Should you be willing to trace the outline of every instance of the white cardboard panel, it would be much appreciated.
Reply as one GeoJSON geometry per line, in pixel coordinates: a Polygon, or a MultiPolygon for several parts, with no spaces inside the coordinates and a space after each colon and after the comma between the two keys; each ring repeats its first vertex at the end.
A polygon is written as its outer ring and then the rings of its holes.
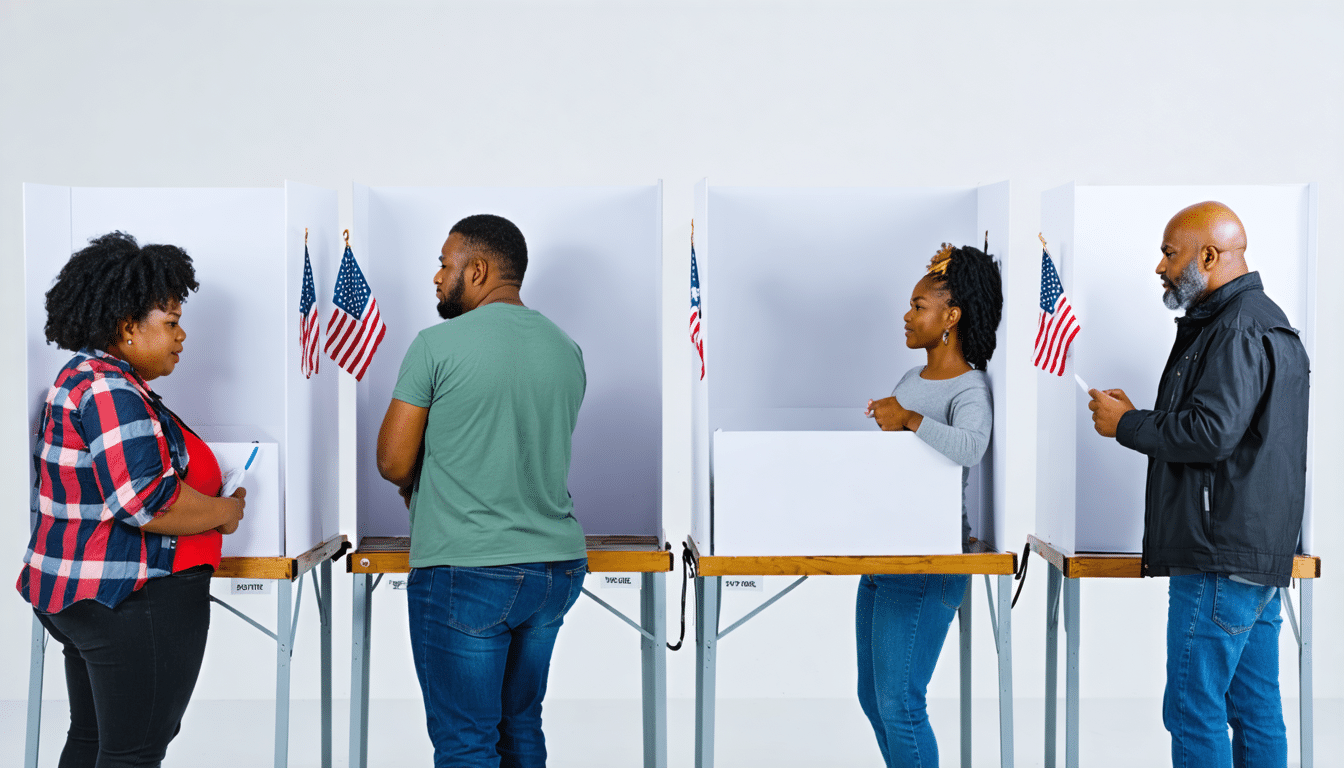
{"type": "Polygon", "coordinates": [[[285,353],[287,470],[285,477],[285,555],[293,557],[337,535],[339,526],[338,423],[336,408],[339,380],[336,364],[320,354],[319,373],[307,379],[301,372],[299,295],[302,287],[305,228],[308,234],[308,248],[316,287],[318,315],[324,328],[331,311],[331,295],[343,247],[338,219],[338,204],[336,191],[286,181],[285,190],[285,272],[286,328],[284,336],[285,353]]]}
{"type": "Polygon", "coordinates": [[[709,197],[714,213],[712,255],[714,302],[707,310],[706,330],[713,333],[715,356],[710,409],[710,429],[739,429],[731,414],[738,408],[832,408],[862,411],[867,399],[886,396],[906,369],[924,362],[924,354],[906,350],[901,330],[911,291],[942,242],[978,244],[976,189],[814,189],[709,187],[709,197]]]}
{"type": "Polygon", "coordinates": [[[701,335],[704,357],[704,372],[702,377],[699,353],[686,344],[687,369],[691,372],[691,418],[692,424],[691,447],[691,537],[704,554],[710,554],[712,545],[710,476],[712,443],[709,422],[709,385],[714,373],[715,348],[709,326],[705,318],[706,297],[712,280],[706,256],[710,239],[710,222],[708,214],[708,179],[703,179],[695,185],[694,196],[693,245],[699,248],[696,257],[701,300],[701,335]]]}
{"type": "MultiPolygon", "coordinates": [[[[1123,388],[1138,408],[1152,408],[1160,375],[1174,338],[1176,313],[1162,307],[1160,282],[1155,273],[1165,223],[1180,209],[1203,200],[1218,200],[1229,205],[1243,221],[1248,235],[1247,261],[1251,269],[1259,272],[1268,293],[1301,331],[1309,354],[1314,354],[1313,286],[1309,282],[1315,254],[1310,227],[1311,189],[1306,185],[1154,187],[1075,187],[1072,193],[1073,235],[1045,233],[1053,247],[1058,237],[1064,250],[1061,276],[1083,327],[1063,382],[1041,374],[1041,440],[1054,439],[1060,417],[1073,420],[1074,458],[1057,461],[1041,459],[1041,501],[1046,482],[1058,484],[1072,468],[1076,478],[1072,501],[1058,500],[1059,507],[1075,517],[1074,550],[1129,552],[1141,550],[1146,457],[1095,433],[1085,399],[1071,383],[1074,371],[1097,388],[1123,388]]],[[[1054,190],[1043,198],[1043,222],[1047,209],[1067,207],[1066,192],[1054,190]]],[[[1310,551],[1310,524],[1304,526],[1304,545],[1310,551]]]]}
{"type": "MultiPolygon", "coordinates": [[[[1037,385],[1036,535],[1043,540],[1070,551],[1076,551],[1075,486],[1075,421],[1073,409],[1081,395],[1070,376],[1053,376],[1036,370],[1037,385]]],[[[1074,209],[1074,184],[1070,183],[1043,193],[1041,207],[1041,233],[1045,238],[1066,295],[1073,297],[1074,209]]],[[[1039,290],[1039,265],[1035,284],[1039,290]]],[[[1092,386],[1102,385],[1089,381],[1092,386]]]]}
{"type": "MultiPolygon", "coordinates": [[[[995,401],[993,432],[985,461],[971,471],[966,492],[971,536],[998,550],[1006,540],[1007,499],[1006,472],[996,470],[1007,467],[1007,443],[1009,408],[1007,394],[1007,335],[1001,326],[995,352],[986,367],[992,394],[1003,402],[995,401]]],[[[1008,181],[980,187],[977,191],[977,231],[988,234],[988,254],[998,260],[1005,288],[1004,314],[1006,319],[1008,298],[1006,286],[1009,266],[1009,211],[1010,191],[1008,181]]]]}
{"type": "Polygon", "coordinates": [[[358,536],[396,536],[408,533],[408,515],[396,490],[378,475],[372,449],[406,349],[419,331],[439,322],[432,281],[441,247],[453,223],[468,215],[493,212],[517,223],[528,242],[529,264],[522,288],[523,301],[554,321],[582,347],[589,382],[575,433],[569,485],[577,517],[588,534],[661,535],[661,404],[659,298],[661,263],[660,187],[520,188],[373,188],[356,185],[354,193],[355,252],[388,326],[387,335],[358,391],[358,458],[358,536]]]}
{"type": "MultiPolygon", "coordinates": [[[[71,193],[70,188],[35,184],[24,184],[24,235],[27,356],[26,354],[27,388],[26,393],[30,451],[47,393],[59,368],[69,359],[69,354],[46,343],[44,331],[46,316],[44,297],[60,267],[74,250],[71,246],[71,193]]],[[[30,482],[36,479],[30,471],[30,482]]]]}
{"type": "MultiPolygon", "coordinates": [[[[117,229],[133,234],[141,244],[168,243],[183,247],[192,258],[200,290],[188,296],[181,324],[187,334],[180,363],[173,374],[150,384],[187,424],[259,426],[270,439],[280,441],[284,431],[283,378],[284,345],[278,329],[285,328],[284,261],[284,201],[281,189],[163,189],[73,188],[72,193],[72,240],[79,249],[92,237],[117,229]]],[[[57,263],[47,265],[52,278],[63,264],[69,253],[57,263]]],[[[61,365],[69,356],[59,351],[61,365]]]]}
{"type": "MultiPolygon", "coordinates": [[[[42,296],[73,251],[83,247],[89,238],[117,229],[133,234],[141,244],[160,242],[181,246],[191,255],[201,289],[184,304],[183,326],[187,333],[182,360],[172,376],[153,381],[151,385],[189,426],[214,425],[244,429],[250,439],[276,443],[278,482],[286,482],[287,451],[297,449],[301,440],[322,440],[322,431],[291,430],[286,420],[300,412],[335,414],[335,373],[329,370],[309,381],[307,401],[287,403],[290,362],[297,374],[297,317],[302,258],[300,213],[295,209],[299,243],[297,267],[286,241],[286,193],[279,189],[158,189],[66,188],[25,185],[25,247],[30,405],[39,405],[53,377],[71,354],[41,341],[45,312],[42,296]]],[[[335,438],[317,451],[305,445],[298,474],[311,486],[315,477],[331,477],[325,506],[301,499],[302,508],[321,518],[301,520],[292,537],[284,534],[286,496],[277,489],[274,504],[250,508],[247,525],[280,533],[259,538],[252,549],[240,539],[229,544],[228,555],[275,556],[301,553],[336,532],[338,511],[335,504],[335,438]],[[329,467],[310,466],[325,461],[329,467]]],[[[322,216],[313,224],[331,239],[336,213],[334,194],[305,188],[290,196],[298,207],[308,207],[302,218],[322,216]]],[[[312,252],[315,272],[327,269],[322,252],[312,252]]],[[[31,410],[30,418],[35,425],[39,410],[31,410]]]]}
{"type": "Polygon", "coordinates": [[[912,434],[885,432],[719,432],[714,433],[715,552],[747,556],[799,556],[955,554],[961,552],[961,468],[912,434]]]}
{"type": "MultiPolygon", "coordinates": [[[[785,440],[790,432],[874,433],[874,423],[861,415],[866,399],[886,396],[905,371],[924,362],[924,354],[906,349],[900,331],[912,288],[943,241],[981,246],[987,228],[996,257],[1007,249],[1008,184],[958,189],[815,189],[715,187],[703,181],[696,189],[696,244],[701,290],[707,378],[698,382],[699,364],[693,357],[693,536],[702,552],[724,555],[746,554],[725,545],[720,532],[742,525],[761,532],[779,523],[763,506],[721,507],[719,444],[722,436],[742,432],[771,432],[785,440]],[[749,515],[745,520],[727,520],[733,514],[749,515]],[[703,438],[708,450],[695,450],[703,438]]],[[[993,544],[1002,538],[994,514],[996,479],[975,469],[967,498],[974,534],[993,544]]],[[[1001,360],[990,372],[996,404],[1008,401],[1001,360]]],[[[858,554],[869,545],[862,534],[849,546],[827,554],[858,554]]],[[[960,519],[960,482],[953,482],[952,517],[960,519]]],[[[996,359],[1002,356],[1006,332],[1001,324],[996,359]]],[[[730,547],[747,546],[745,537],[735,537],[730,547]]]]}

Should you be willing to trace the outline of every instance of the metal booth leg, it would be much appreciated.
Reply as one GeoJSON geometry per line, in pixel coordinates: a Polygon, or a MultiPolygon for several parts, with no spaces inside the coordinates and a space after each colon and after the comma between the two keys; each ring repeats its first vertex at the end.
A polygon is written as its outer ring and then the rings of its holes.
{"type": "Polygon", "coordinates": [[[1079,768],[1079,662],[1080,632],[1080,580],[1076,578],[1067,578],[1063,582],[1064,616],[1066,640],[1066,768],[1079,768]]]}
{"type": "Polygon", "coordinates": [[[293,634],[291,621],[293,602],[293,582],[288,579],[278,579],[277,583],[276,676],[276,683],[274,764],[276,768],[286,768],[288,752],[291,665],[293,634]]]}
{"type": "Polygon", "coordinates": [[[644,768],[667,768],[667,731],[666,612],[665,573],[642,573],[640,595],[640,625],[652,638],[641,636],[642,689],[644,752],[644,768]]]}
{"type": "Polygon", "coordinates": [[[962,602],[958,608],[959,640],[960,706],[960,751],[962,768],[972,768],[972,715],[971,710],[972,650],[971,646],[972,624],[972,604],[971,595],[974,585],[974,577],[968,580],[962,602]]]}
{"type": "Polygon", "coordinates": [[[1001,768],[1014,768],[1014,743],[1011,616],[1012,604],[1013,575],[998,575],[997,601],[998,605],[998,617],[996,642],[998,666],[1001,757],[1001,768]]]}
{"type": "Polygon", "coordinates": [[[372,578],[370,574],[357,573],[353,575],[352,620],[352,646],[349,764],[350,768],[364,768],[367,764],[367,749],[371,628],[372,578]]]}
{"type": "Polygon", "coordinates": [[[30,648],[30,671],[24,768],[37,768],[39,748],[46,639],[46,630],[34,614],[32,621],[32,630],[30,648]]]}
{"type": "Polygon", "coordinates": [[[1059,611],[1062,573],[1051,564],[1047,563],[1048,572],[1047,577],[1046,633],[1045,640],[1046,653],[1045,668],[1045,741],[1044,762],[1045,768],[1056,768],[1057,734],[1058,643],[1059,621],[1059,611]]]}
{"type": "Polygon", "coordinates": [[[333,747],[332,742],[332,635],[333,607],[331,559],[326,559],[320,565],[320,582],[321,586],[317,608],[320,616],[321,716],[321,768],[331,768],[333,747]]]}
{"type": "Polygon", "coordinates": [[[721,583],[721,577],[696,577],[696,649],[697,653],[695,731],[695,768],[712,768],[714,761],[714,726],[716,661],[721,583]]]}
{"type": "Polygon", "coordinates": [[[1299,643],[1299,668],[1301,763],[1302,768],[1313,768],[1314,764],[1313,650],[1312,629],[1312,592],[1314,579],[1299,579],[1300,596],[1299,601],[1300,608],[1299,625],[1300,636],[1299,643]]]}

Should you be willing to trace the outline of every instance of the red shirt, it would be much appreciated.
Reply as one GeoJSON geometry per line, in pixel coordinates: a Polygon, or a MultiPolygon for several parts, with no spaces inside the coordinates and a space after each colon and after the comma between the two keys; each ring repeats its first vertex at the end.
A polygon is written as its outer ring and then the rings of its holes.
{"type": "MultiPolygon", "coordinates": [[[[214,454],[203,440],[179,422],[185,439],[189,461],[187,473],[181,478],[188,486],[207,496],[213,497],[218,495],[223,486],[221,470],[214,454]]],[[[220,567],[222,547],[222,534],[214,529],[197,534],[178,536],[177,540],[172,569],[174,573],[199,565],[209,565],[216,569],[220,567]]]]}

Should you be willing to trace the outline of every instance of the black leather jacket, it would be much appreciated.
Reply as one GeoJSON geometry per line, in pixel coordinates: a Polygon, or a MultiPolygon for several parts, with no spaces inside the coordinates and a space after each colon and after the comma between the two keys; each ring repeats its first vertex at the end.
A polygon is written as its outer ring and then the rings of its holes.
{"type": "Polygon", "coordinates": [[[1288,586],[1304,513],[1310,364],[1304,347],[1281,309],[1265,294],[1258,273],[1252,272],[1223,285],[1177,320],[1176,340],[1161,379],[1154,410],[1131,410],[1120,418],[1117,430],[1118,443],[1149,456],[1143,543],[1143,574],[1164,577],[1172,567],[1251,576],[1275,586],[1288,586]]]}

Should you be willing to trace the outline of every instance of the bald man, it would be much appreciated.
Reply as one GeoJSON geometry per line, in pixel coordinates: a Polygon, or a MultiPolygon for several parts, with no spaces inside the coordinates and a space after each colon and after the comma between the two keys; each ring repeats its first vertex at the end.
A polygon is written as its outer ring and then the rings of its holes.
{"type": "Polygon", "coordinates": [[[1183,312],[1153,410],[1136,409],[1122,390],[1090,391],[1096,432],[1148,457],[1142,568],[1145,576],[1170,576],[1164,723],[1171,734],[1173,766],[1286,766],[1287,745],[1278,685],[1278,635],[1281,621],[1278,588],[1288,586],[1304,512],[1309,363],[1304,347],[1281,309],[1265,293],[1258,273],[1248,271],[1244,255],[1248,242],[1240,219],[1224,204],[1206,201],[1179,211],[1166,226],[1156,272],[1164,285],[1163,304],[1183,312]]]}

